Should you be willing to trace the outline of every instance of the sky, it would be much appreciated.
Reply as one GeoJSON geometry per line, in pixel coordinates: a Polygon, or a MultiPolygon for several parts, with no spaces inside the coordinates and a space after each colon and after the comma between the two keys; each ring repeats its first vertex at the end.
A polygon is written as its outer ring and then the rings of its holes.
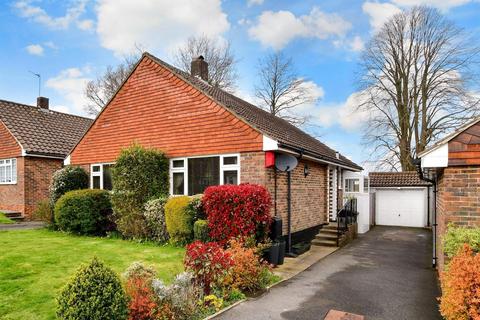
{"type": "Polygon", "coordinates": [[[363,1],[313,0],[292,1],[288,0],[174,0],[67,0],[63,1],[45,0],[31,0],[9,1],[1,0],[0,5],[0,99],[35,105],[38,94],[38,80],[32,73],[41,74],[41,95],[49,98],[51,109],[85,116],[83,91],[86,83],[104,72],[108,65],[115,65],[139,46],[167,62],[172,62],[173,51],[191,36],[205,35],[229,42],[237,60],[237,95],[255,103],[254,90],[259,59],[273,52],[281,51],[293,59],[297,74],[302,77],[312,94],[319,99],[316,103],[302,107],[301,111],[310,116],[312,125],[304,128],[329,146],[357,162],[367,166],[370,154],[368,147],[362,143],[362,131],[365,127],[365,117],[354,111],[358,89],[356,82],[362,51],[376,31],[391,15],[418,3],[436,7],[458,26],[473,34],[480,32],[480,0],[368,0],[363,1]]]}

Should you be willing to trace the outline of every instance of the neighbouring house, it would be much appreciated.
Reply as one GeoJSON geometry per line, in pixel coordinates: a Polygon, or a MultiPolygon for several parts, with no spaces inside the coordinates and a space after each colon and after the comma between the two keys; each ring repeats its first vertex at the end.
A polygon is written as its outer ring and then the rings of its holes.
{"type": "Polygon", "coordinates": [[[406,172],[369,172],[372,213],[371,218],[373,224],[377,225],[415,227],[421,228],[430,226],[431,222],[430,212],[431,198],[430,183],[421,179],[417,171],[408,171],[406,172]]]}
{"type": "Polygon", "coordinates": [[[343,176],[344,198],[349,199],[347,198],[353,197],[357,199],[357,208],[358,214],[357,219],[358,229],[358,233],[362,234],[368,232],[371,226],[370,207],[369,179],[364,172],[360,172],[346,171],[343,176]]]}
{"type": "Polygon", "coordinates": [[[136,143],[163,151],[170,160],[170,195],[190,195],[202,193],[207,186],[227,184],[254,183],[266,186],[274,199],[273,214],[281,216],[284,220],[283,229],[286,233],[287,197],[287,174],[274,169],[275,156],[282,153],[293,155],[299,159],[299,164],[292,173],[292,229],[295,241],[304,237],[312,238],[322,225],[328,223],[329,216],[334,219],[338,207],[342,205],[341,175],[345,171],[361,171],[361,167],[306,133],[285,121],[235,96],[208,84],[208,63],[201,57],[194,59],[191,65],[191,73],[184,72],[145,52],[121,87],[98,116],[66,160],[68,164],[81,166],[90,173],[92,188],[111,189],[110,167],[117,157],[121,149],[136,143]]]}
{"type": "Polygon", "coordinates": [[[50,181],[53,173],[62,167],[64,159],[89,127],[92,120],[81,117],[49,110],[49,99],[40,96],[37,100],[37,107],[8,101],[0,100],[0,211],[15,213],[30,219],[39,201],[48,199],[50,181]]]}
{"type": "Polygon", "coordinates": [[[469,227],[480,226],[480,204],[479,200],[480,188],[480,118],[476,118],[419,154],[421,168],[424,177],[431,180],[436,190],[436,213],[434,219],[436,241],[435,246],[439,269],[443,269],[444,263],[444,256],[442,246],[442,238],[446,231],[447,225],[451,223],[458,226],[469,227]]]}

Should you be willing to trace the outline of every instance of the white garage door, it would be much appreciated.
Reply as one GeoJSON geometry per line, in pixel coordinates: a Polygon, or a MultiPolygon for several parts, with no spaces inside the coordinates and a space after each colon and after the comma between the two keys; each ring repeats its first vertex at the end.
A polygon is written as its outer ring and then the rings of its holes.
{"type": "Polygon", "coordinates": [[[422,227],[426,226],[426,199],[427,193],[426,188],[422,189],[390,189],[376,190],[376,224],[379,225],[397,226],[418,227],[422,227]]]}

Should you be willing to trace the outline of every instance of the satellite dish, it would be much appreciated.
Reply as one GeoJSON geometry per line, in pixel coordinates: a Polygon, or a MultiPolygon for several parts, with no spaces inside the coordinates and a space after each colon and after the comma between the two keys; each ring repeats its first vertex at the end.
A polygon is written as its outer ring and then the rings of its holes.
{"type": "Polygon", "coordinates": [[[293,156],[285,154],[278,154],[276,157],[275,161],[275,165],[278,170],[287,172],[292,170],[297,166],[298,162],[297,158],[293,156]]]}

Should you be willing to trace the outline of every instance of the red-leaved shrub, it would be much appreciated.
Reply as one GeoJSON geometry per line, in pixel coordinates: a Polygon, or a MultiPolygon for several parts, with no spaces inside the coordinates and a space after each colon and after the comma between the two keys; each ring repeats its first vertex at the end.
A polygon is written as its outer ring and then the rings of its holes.
{"type": "Polygon", "coordinates": [[[269,193],[263,186],[251,184],[242,184],[238,185],[230,185],[212,186],[206,189],[202,201],[203,207],[207,216],[209,229],[209,235],[211,239],[225,246],[230,239],[243,238],[249,237],[257,233],[264,234],[268,232],[270,217],[271,198],[269,193]]]}
{"type": "Polygon", "coordinates": [[[128,280],[126,284],[126,291],[130,298],[128,307],[129,311],[128,318],[130,320],[151,320],[158,319],[158,306],[155,300],[154,293],[152,289],[148,280],[143,278],[136,277],[128,280]]]}
{"type": "Polygon", "coordinates": [[[445,272],[441,276],[442,295],[441,299],[440,308],[441,313],[446,320],[462,320],[467,319],[480,320],[480,254],[475,254],[469,245],[465,244],[463,248],[456,254],[450,262],[445,272]]]}
{"type": "Polygon", "coordinates": [[[196,241],[186,246],[186,253],[184,262],[185,270],[193,273],[195,277],[195,282],[199,285],[203,286],[205,294],[209,294],[212,286],[220,283],[233,265],[233,261],[230,256],[220,245],[214,242],[202,243],[204,242],[196,241]]]}

